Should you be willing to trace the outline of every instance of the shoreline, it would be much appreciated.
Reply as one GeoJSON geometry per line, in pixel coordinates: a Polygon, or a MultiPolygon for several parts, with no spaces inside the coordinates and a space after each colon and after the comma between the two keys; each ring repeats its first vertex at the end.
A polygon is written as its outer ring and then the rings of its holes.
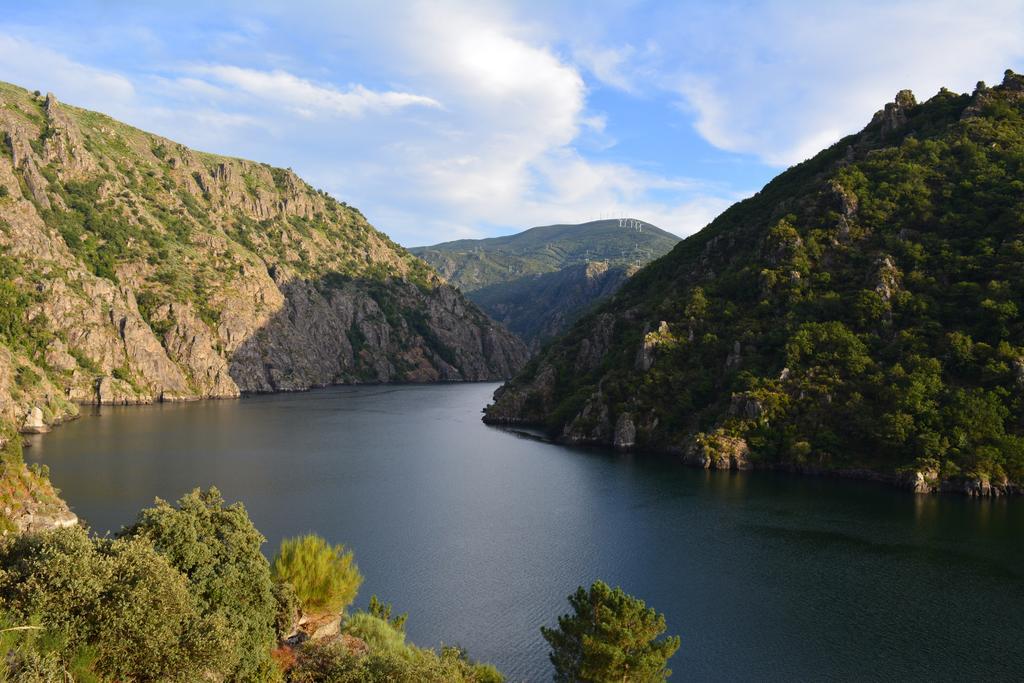
{"type": "Polygon", "coordinates": [[[507,423],[483,420],[486,425],[523,438],[550,444],[620,455],[628,454],[643,457],[657,458],[675,465],[689,468],[723,472],[744,471],[776,472],[798,476],[871,482],[898,489],[920,496],[951,494],[979,500],[992,500],[1016,498],[1024,494],[1024,487],[1015,484],[997,485],[966,479],[958,481],[944,480],[926,490],[921,490],[915,486],[921,478],[919,472],[909,472],[905,474],[887,473],[864,468],[848,468],[832,469],[808,465],[797,465],[781,463],[763,463],[747,461],[738,468],[734,463],[723,468],[689,461],[678,451],[635,448],[617,448],[611,444],[573,443],[548,436],[543,428],[523,422],[507,423]]]}

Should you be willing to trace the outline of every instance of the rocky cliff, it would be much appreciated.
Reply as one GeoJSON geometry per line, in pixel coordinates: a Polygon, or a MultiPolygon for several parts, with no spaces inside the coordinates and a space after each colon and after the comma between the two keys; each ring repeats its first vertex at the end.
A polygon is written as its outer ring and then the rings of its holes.
{"type": "Polygon", "coordinates": [[[904,90],[861,131],[780,175],[753,197],[739,203],[635,276],[611,299],[576,324],[499,391],[484,417],[489,423],[539,425],[559,440],[665,452],[707,468],[773,467],[874,478],[899,483],[920,492],[952,490],[980,496],[1020,491],[1024,481],[1024,193],[1024,77],[1008,71],[1002,84],[961,95],[944,90],[923,104],[904,90]]]}
{"type": "Polygon", "coordinates": [[[23,430],[38,430],[75,414],[81,402],[126,403],[236,396],[241,392],[296,390],[331,383],[502,379],[511,375],[526,359],[523,343],[487,317],[423,263],[373,228],[359,211],[307,185],[290,170],[202,153],[112,120],[9,85],[0,85],[0,356],[0,418],[23,430]]]}

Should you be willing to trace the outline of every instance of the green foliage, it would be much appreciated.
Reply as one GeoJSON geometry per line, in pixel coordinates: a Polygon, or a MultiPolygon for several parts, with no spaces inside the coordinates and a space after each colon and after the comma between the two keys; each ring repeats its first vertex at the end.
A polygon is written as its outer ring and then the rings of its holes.
{"type": "Polygon", "coordinates": [[[559,225],[536,227],[514,235],[478,240],[459,240],[427,247],[413,248],[412,252],[436,268],[447,280],[467,293],[489,286],[516,281],[527,276],[556,272],[570,266],[584,264],[589,261],[607,261],[613,265],[622,266],[635,262],[639,258],[645,262],[669,252],[679,240],[676,236],[648,224],[638,233],[635,228],[620,226],[617,218],[580,225],[559,225]]]}
{"type": "Polygon", "coordinates": [[[641,682],[665,680],[672,674],[666,664],[681,644],[678,637],[661,637],[666,629],[665,618],[640,600],[624,593],[620,588],[613,589],[598,580],[587,590],[581,587],[568,598],[573,611],[558,618],[557,629],[541,628],[542,635],[552,648],[550,657],[555,669],[555,680],[568,682],[587,681],[596,683],[641,682]]]}
{"type": "Polygon", "coordinates": [[[286,582],[274,582],[273,591],[277,606],[275,625],[276,636],[280,640],[286,638],[291,634],[300,617],[300,606],[298,597],[293,586],[286,582]]]}
{"type": "Polygon", "coordinates": [[[392,624],[386,619],[367,612],[357,612],[346,619],[343,628],[345,633],[357,637],[366,642],[372,651],[404,656],[411,656],[411,650],[405,640],[404,630],[392,624]]]}
{"type": "Polygon", "coordinates": [[[413,249],[412,252],[434,267],[451,283],[466,293],[468,298],[530,345],[537,347],[565,329],[597,301],[611,295],[635,271],[637,261],[645,263],[670,251],[678,241],[677,237],[648,224],[639,232],[633,227],[622,226],[614,219],[578,225],[562,225],[538,227],[510,236],[478,240],[462,240],[413,249]]]}
{"type": "Polygon", "coordinates": [[[64,644],[51,651],[56,660],[74,659],[86,647],[96,654],[95,667],[99,672],[114,679],[141,681],[194,681],[207,670],[220,671],[223,656],[221,647],[228,635],[227,623],[217,615],[203,615],[186,580],[145,539],[92,540],[78,527],[17,537],[0,548],[0,596],[13,617],[26,621],[33,614],[43,615],[40,624],[64,644]]]}
{"type": "Polygon", "coordinates": [[[44,213],[44,219],[59,231],[70,250],[85,262],[96,275],[117,282],[115,269],[118,262],[138,253],[130,245],[135,230],[123,214],[116,209],[110,201],[100,201],[100,186],[109,179],[100,177],[86,181],[66,181],[60,187],[68,210],[51,210],[44,213]]]}
{"type": "MultiPolygon", "coordinates": [[[[555,342],[512,386],[526,393],[519,416],[559,434],[596,392],[608,403],[612,425],[619,409],[657,419],[657,428],[638,434],[639,446],[675,450],[698,433],[721,429],[750,443],[755,461],[804,468],[876,470],[896,477],[927,462],[941,464],[942,478],[1023,484],[1024,468],[1020,445],[1024,429],[1024,281],[1019,276],[1024,259],[1024,100],[1004,85],[966,97],[946,92],[907,110],[907,124],[885,136],[877,123],[779,175],[755,196],[731,207],[701,232],[683,241],[668,255],[640,271],[616,295],[555,342]],[[664,320],[672,331],[672,339],[654,339],[653,366],[645,371],[636,364],[644,327],[657,330],[664,320]],[[584,344],[606,343],[600,366],[580,370],[584,344]],[[544,396],[529,389],[538,371],[553,370],[556,383],[544,396]],[[732,400],[737,394],[753,397],[755,417],[736,414],[732,400]]],[[[1021,77],[1010,74],[1007,83],[1020,85],[1021,77]]]]}
{"type": "Polygon", "coordinates": [[[157,499],[156,505],[141,512],[137,522],[123,533],[124,537],[146,539],[178,571],[186,578],[204,617],[215,619],[231,625],[230,637],[219,643],[233,681],[264,680],[274,675],[275,669],[269,654],[276,637],[279,608],[268,563],[259,550],[264,538],[253,526],[240,502],[227,506],[216,488],[206,491],[196,490],[182,497],[176,506],[157,499]]]}
{"type": "Polygon", "coordinates": [[[30,306],[39,301],[39,295],[26,280],[24,271],[18,261],[5,254],[0,254],[0,342],[14,349],[25,351],[31,355],[37,355],[48,346],[51,336],[49,322],[44,314],[40,313],[29,319],[30,306]]]}
{"type": "Polygon", "coordinates": [[[341,545],[332,546],[321,537],[310,534],[305,536],[284,540],[272,564],[274,579],[280,582],[289,582],[293,587],[305,612],[341,612],[354,601],[363,578],[354,562],[354,556],[341,545]]]}
{"type": "Polygon", "coordinates": [[[439,653],[433,650],[415,647],[404,642],[404,634],[384,620],[362,612],[354,615],[345,622],[345,632],[366,642],[369,652],[365,654],[355,654],[348,649],[343,641],[330,644],[308,643],[299,651],[297,665],[290,671],[289,680],[293,683],[367,683],[375,681],[391,681],[395,683],[500,683],[505,679],[493,666],[472,662],[462,649],[451,647],[442,647],[439,653]]]}
{"type": "Polygon", "coordinates": [[[97,666],[95,652],[87,647],[69,648],[64,637],[59,633],[39,625],[38,619],[20,619],[8,614],[0,614],[0,651],[6,654],[0,658],[0,680],[12,683],[49,683],[53,681],[72,681],[76,683],[100,683],[108,679],[96,672],[97,666]]]}
{"type": "Polygon", "coordinates": [[[379,601],[376,595],[372,595],[367,610],[369,614],[382,620],[388,623],[397,630],[404,631],[404,625],[408,618],[408,613],[399,614],[392,618],[392,607],[391,603],[383,603],[379,601]]]}

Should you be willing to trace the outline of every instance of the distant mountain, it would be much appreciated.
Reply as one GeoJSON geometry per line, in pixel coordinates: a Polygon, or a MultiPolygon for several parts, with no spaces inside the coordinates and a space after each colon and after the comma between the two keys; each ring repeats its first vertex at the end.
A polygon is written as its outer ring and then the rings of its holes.
{"type": "Polygon", "coordinates": [[[575,225],[564,224],[536,227],[514,235],[476,240],[465,239],[409,250],[424,259],[452,284],[459,288],[493,318],[520,336],[535,352],[546,339],[562,331],[596,301],[612,293],[643,265],[667,253],[679,242],[679,238],[649,223],[635,219],[624,218],[594,221],[575,225]]]}
{"type": "Polygon", "coordinates": [[[512,281],[524,276],[554,272],[568,266],[594,261],[607,261],[611,265],[643,264],[666,253],[679,241],[678,237],[641,220],[625,218],[593,221],[580,224],[563,224],[535,227],[513,235],[492,238],[458,240],[425,247],[413,247],[410,251],[428,262],[448,281],[466,293],[494,284],[512,281]]]}
{"type": "Polygon", "coordinates": [[[671,453],[698,466],[720,468],[780,467],[897,481],[918,491],[953,490],[978,496],[1024,491],[1024,150],[1024,77],[1007,70],[1003,84],[960,95],[944,89],[923,104],[903,90],[862,130],[776,177],[756,195],[731,207],[704,229],[643,270],[532,360],[521,374],[498,391],[484,418],[488,423],[538,425],[560,440],[671,453]]]}

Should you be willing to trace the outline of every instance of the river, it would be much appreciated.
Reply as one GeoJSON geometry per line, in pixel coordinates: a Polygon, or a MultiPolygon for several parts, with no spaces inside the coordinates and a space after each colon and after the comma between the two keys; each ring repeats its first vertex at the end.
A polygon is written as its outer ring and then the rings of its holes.
{"type": "Polygon", "coordinates": [[[692,470],[658,458],[565,448],[482,425],[479,415],[497,384],[347,387],[219,401],[84,410],[83,418],[32,440],[25,459],[45,463],[74,511],[99,532],[118,530],[157,496],[173,500],[194,487],[216,485],[229,501],[241,500],[268,541],[263,550],[271,556],[282,538],[312,531],[352,549],[366,579],[356,604],[363,607],[373,593],[409,613],[408,638],[418,645],[459,644],[475,658],[494,663],[512,680],[550,681],[551,672],[539,626],[553,624],[571,591],[598,578],[640,597],[666,614],[670,632],[681,636],[683,644],[671,663],[678,680],[1020,678],[1024,673],[1024,500],[971,500],[954,496],[922,497],[876,484],[763,472],[725,473],[692,470]]]}

